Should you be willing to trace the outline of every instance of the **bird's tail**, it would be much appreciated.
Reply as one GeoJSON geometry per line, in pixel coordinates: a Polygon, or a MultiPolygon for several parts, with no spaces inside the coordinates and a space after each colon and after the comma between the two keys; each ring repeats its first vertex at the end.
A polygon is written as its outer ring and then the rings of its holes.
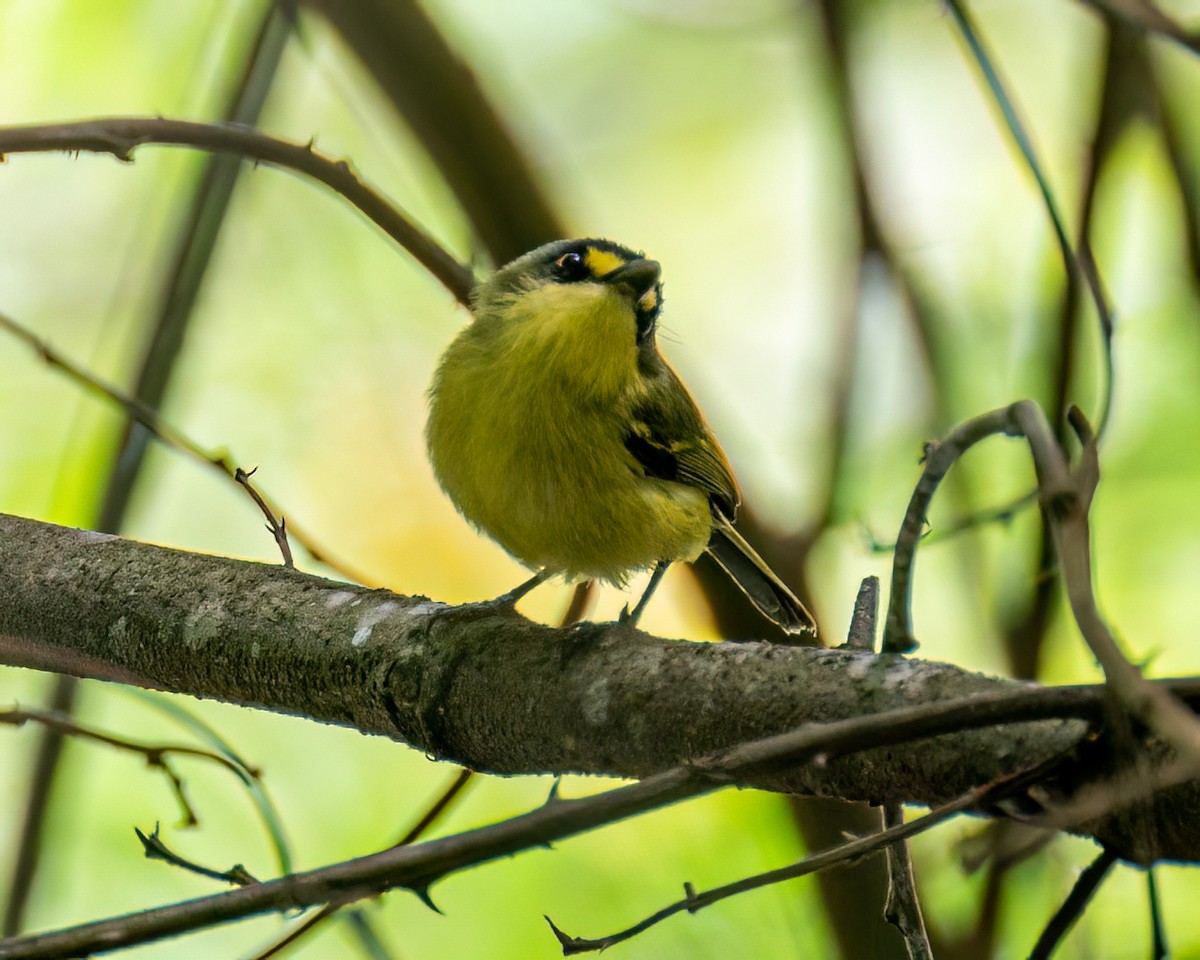
{"type": "Polygon", "coordinates": [[[760,612],[790,634],[816,634],[815,620],[803,604],[767,565],[724,516],[716,515],[712,533],[706,550],[726,572],[760,612]]]}

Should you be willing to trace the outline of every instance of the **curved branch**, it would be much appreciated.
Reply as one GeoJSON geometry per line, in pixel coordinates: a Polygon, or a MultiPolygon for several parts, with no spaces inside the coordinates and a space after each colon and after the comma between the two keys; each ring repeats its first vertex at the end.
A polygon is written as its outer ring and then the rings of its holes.
{"type": "Polygon", "coordinates": [[[462,303],[467,305],[473,280],[470,272],[380,194],[357,177],[347,161],[335,161],[315,151],[312,144],[297,144],[277,139],[252,128],[233,123],[204,123],[160,118],[116,117],[66,123],[0,127],[0,160],[9,154],[54,151],[107,153],[124,162],[131,162],[134,149],[147,144],[193,147],[217,153],[227,153],[301,173],[324,184],[341,195],[405,249],[462,303]]]}
{"type": "Polygon", "coordinates": [[[406,121],[453,192],[481,242],[496,264],[502,264],[548,241],[569,235],[535,175],[535,165],[509,129],[509,119],[496,111],[472,64],[458,55],[417,0],[304,0],[304,5],[319,12],[340,35],[406,121]]]}

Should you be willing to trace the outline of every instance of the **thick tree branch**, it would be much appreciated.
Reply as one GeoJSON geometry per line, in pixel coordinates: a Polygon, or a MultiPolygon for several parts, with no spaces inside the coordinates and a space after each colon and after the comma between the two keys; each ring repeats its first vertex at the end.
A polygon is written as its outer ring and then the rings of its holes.
{"type": "MultiPolygon", "coordinates": [[[[184,552],[0,515],[0,662],[166,689],[306,716],[405,741],[432,755],[501,774],[575,771],[643,777],[725,747],[806,725],[866,720],[867,750],[792,769],[753,768],[739,781],[759,787],[855,799],[936,804],[1073,748],[1085,725],[1058,716],[1101,720],[1106,704],[1103,688],[1043,688],[980,676],[946,665],[852,651],[804,649],[752,643],[707,644],[665,640],[611,624],[553,630],[527,621],[339,583],[281,568],[184,552]]],[[[1163,791],[1139,811],[1136,825],[1110,815],[1086,828],[1133,860],[1200,859],[1199,789],[1188,783],[1163,791]]],[[[1101,741],[1093,741],[1084,757],[1038,796],[1049,805],[1118,767],[1101,741]]],[[[1183,696],[1200,693],[1200,684],[1176,684],[1183,696]]]]}
{"type": "MultiPolygon", "coordinates": [[[[59,960],[143,943],[267,911],[354,901],[398,887],[410,889],[431,907],[430,886],[451,873],[567,837],[738,782],[744,774],[757,768],[787,768],[817,761],[824,750],[839,752],[865,749],[861,735],[877,721],[874,717],[851,719],[819,729],[808,727],[744,744],[674,767],[636,783],[578,799],[564,799],[553,792],[541,808],[497,823],[412,846],[399,845],[374,854],[216,894],[50,932],[0,941],[0,957],[30,960],[59,960]]],[[[903,837],[956,812],[1002,801],[1030,782],[1031,771],[1024,771],[1005,782],[978,788],[899,832],[903,837]]],[[[877,835],[774,873],[779,879],[845,860],[848,855],[866,854],[888,838],[877,835]]],[[[700,896],[712,900],[768,882],[771,875],[764,874],[700,896]]],[[[890,728],[892,737],[907,725],[890,728]]]]}

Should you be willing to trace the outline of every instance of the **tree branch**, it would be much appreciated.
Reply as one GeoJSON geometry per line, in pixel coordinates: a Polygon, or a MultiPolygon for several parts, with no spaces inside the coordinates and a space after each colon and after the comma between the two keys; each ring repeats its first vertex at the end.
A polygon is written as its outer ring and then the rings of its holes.
{"type": "Polygon", "coordinates": [[[109,153],[120,161],[131,162],[134,149],[149,144],[192,147],[215,153],[226,153],[302,173],[336,191],[402,246],[462,303],[468,303],[472,279],[469,270],[455,260],[429,236],[396,209],[384,197],[357,177],[347,161],[335,161],[320,154],[310,144],[295,144],[272,137],[250,127],[235,124],[205,123],[160,118],[113,117],[68,123],[0,127],[0,161],[8,154],[57,151],[109,153]]]}
{"type": "MultiPolygon", "coordinates": [[[[553,629],[526,620],[338,583],[284,568],[200,555],[0,515],[0,662],[130,683],[296,714],[402,740],[432,755],[503,774],[585,772],[641,778],[724,748],[812,723],[817,745],[841,724],[858,725],[861,752],[795,768],[747,767],[739,782],[768,789],[865,800],[941,804],[977,786],[1070,750],[1086,732],[1086,724],[1103,718],[1107,697],[1103,687],[1045,688],[984,677],[944,664],[845,651],[739,643],[712,644],[664,640],[609,623],[553,629]]],[[[1133,860],[1200,859],[1200,788],[1186,783],[1163,791],[1139,809],[1138,824],[1102,816],[1085,829],[1133,860]]],[[[1087,757],[1042,788],[1038,801],[1049,806],[1120,766],[1091,740],[1087,757]]],[[[1183,697],[1200,697],[1200,680],[1173,685],[1183,697]]]]}

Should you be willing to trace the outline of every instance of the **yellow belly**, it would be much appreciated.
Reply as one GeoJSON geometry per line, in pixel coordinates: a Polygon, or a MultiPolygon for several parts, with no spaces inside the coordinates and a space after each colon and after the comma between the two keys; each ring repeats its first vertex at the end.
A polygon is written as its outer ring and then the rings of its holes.
{"type": "Polygon", "coordinates": [[[573,393],[557,391],[552,379],[515,389],[511,383],[491,382],[491,367],[454,354],[456,343],[434,382],[427,433],[431,460],[440,483],[462,514],[527,566],[573,577],[594,578],[620,584],[632,573],[665,560],[694,559],[707,545],[712,523],[707,495],[696,487],[646,477],[624,445],[623,421],[608,404],[581,404],[573,393]]]}

